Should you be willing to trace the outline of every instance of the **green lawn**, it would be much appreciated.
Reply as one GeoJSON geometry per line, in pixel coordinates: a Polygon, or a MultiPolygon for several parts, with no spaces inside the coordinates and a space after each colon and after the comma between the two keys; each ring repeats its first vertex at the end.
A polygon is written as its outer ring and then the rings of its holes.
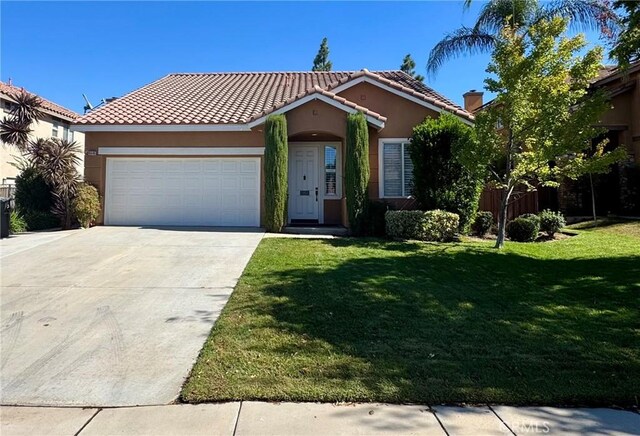
{"type": "Polygon", "coordinates": [[[555,242],[522,244],[509,243],[501,253],[491,248],[492,242],[437,244],[405,243],[366,239],[309,240],[291,239],[265,239],[258,248],[206,344],[181,395],[186,402],[250,399],[316,401],[369,401],[439,403],[480,403],[637,406],[640,384],[640,222],[578,230],[578,236],[555,242]]]}

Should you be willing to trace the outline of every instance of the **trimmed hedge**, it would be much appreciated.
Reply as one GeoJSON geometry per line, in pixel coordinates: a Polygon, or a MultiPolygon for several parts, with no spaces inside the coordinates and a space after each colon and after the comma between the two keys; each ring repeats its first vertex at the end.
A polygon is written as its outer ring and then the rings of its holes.
{"type": "Polygon", "coordinates": [[[78,188],[75,196],[72,202],[72,211],[75,216],[82,227],[88,228],[95,220],[99,215],[101,208],[100,199],[98,191],[95,187],[88,183],[81,183],[78,188]]]}
{"type": "Polygon", "coordinates": [[[288,169],[288,139],[286,118],[283,114],[268,116],[265,125],[265,154],[264,158],[265,180],[265,213],[264,222],[266,230],[272,232],[280,232],[286,224],[287,211],[288,169]]]}
{"type": "Polygon", "coordinates": [[[535,219],[521,216],[507,223],[506,230],[506,234],[510,240],[517,242],[532,242],[537,238],[540,227],[539,220],[535,215],[535,219]]]}
{"type": "Polygon", "coordinates": [[[345,189],[348,220],[352,234],[361,236],[365,231],[366,209],[368,205],[368,186],[370,177],[369,156],[369,141],[367,121],[363,113],[359,112],[347,116],[345,164],[345,189]]]}
{"type": "Polygon", "coordinates": [[[494,221],[492,212],[488,211],[481,211],[477,213],[473,226],[473,230],[475,234],[481,237],[485,236],[491,229],[493,225],[494,221]]]}
{"type": "Polygon", "coordinates": [[[458,231],[459,223],[459,217],[457,214],[440,210],[424,211],[415,210],[411,211],[401,210],[403,211],[389,211],[385,213],[386,229],[387,235],[394,238],[409,239],[414,239],[426,241],[452,241],[458,231]]]}
{"type": "Polygon", "coordinates": [[[546,233],[550,237],[552,237],[566,225],[565,219],[561,212],[555,212],[547,209],[544,210],[538,215],[540,223],[540,230],[546,233]]]}

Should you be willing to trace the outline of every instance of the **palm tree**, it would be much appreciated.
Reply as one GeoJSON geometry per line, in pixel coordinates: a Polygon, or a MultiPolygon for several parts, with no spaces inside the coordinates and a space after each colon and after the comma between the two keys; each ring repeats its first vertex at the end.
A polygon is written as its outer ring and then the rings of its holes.
{"type": "Polygon", "coordinates": [[[32,130],[30,126],[34,122],[38,122],[38,119],[42,117],[41,107],[42,101],[38,96],[28,93],[23,90],[13,96],[15,103],[9,112],[9,116],[0,121],[0,140],[6,144],[16,146],[22,153],[26,149],[30,134],[32,130]]]}
{"type": "MultiPolygon", "coordinates": [[[[463,27],[448,34],[431,50],[427,65],[427,70],[430,75],[434,75],[441,66],[448,60],[466,54],[473,54],[490,52],[494,47],[497,36],[504,24],[508,22],[514,29],[525,29],[543,19],[547,19],[559,16],[570,20],[572,28],[577,30],[608,29],[615,28],[616,16],[603,0],[559,0],[548,2],[543,2],[539,0],[489,0],[482,8],[474,26],[470,27],[463,27]]],[[[468,8],[473,0],[465,0],[464,7],[468,8]]]]}
{"type": "Polygon", "coordinates": [[[80,161],[79,156],[81,149],[77,143],[57,138],[43,139],[39,138],[28,142],[27,154],[33,166],[51,188],[54,198],[53,214],[60,218],[63,228],[68,229],[72,224],[72,216],[71,205],[81,180],[76,168],[80,161]]]}

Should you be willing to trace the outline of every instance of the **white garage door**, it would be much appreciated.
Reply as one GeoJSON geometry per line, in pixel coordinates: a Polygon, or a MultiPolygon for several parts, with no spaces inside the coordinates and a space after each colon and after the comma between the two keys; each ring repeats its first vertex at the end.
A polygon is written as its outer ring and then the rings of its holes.
{"type": "Polygon", "coordinates": [[[259,226],[260,216],[260,158],[108,158],[107,163],[106,180],[105,225],[161,225],[194,226],[259,226]]]}

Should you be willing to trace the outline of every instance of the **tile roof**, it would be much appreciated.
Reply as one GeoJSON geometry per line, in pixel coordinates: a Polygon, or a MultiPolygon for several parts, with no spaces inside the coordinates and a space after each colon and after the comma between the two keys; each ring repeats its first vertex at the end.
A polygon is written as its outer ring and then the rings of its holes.
{"type": "Polygon", "coordinates": [[[93,125],[159,125],[182,124],[243,124],[259,118],[308,95],[319,93],[380,120],[383,116],[336,95],[331,90],[349,81],[365,76],[431,104],[469,119],[474,117],[429,87],[400,71],[381,71],[373,72],[363,71],[218,73],[188,73],[170,74],[92,111],[76,120],[76,124],[93,125]]]}
{"type": "Polygon", "coordinates": [[[314,94],[318,94],[331,99],[341,104],[361,112],[382,122],[386,122],[387,118],[367,108],[350,101],[332,92],[326,90],[318,86],[314,86],[314,87],[300,94],[252,116],[247,122],[251,122],[256,120],[282,108],[300,99],[314,94]]]}
{"type": "Polygon", "coordinates": [[[604,66],[600,69],[598,73],[598,77],[591,82],[596,87],[608,82],[616,80],[622,77],[628,78],[628,76],[639,71],[640,71],[640,60],[637,60],[629,65],[627,69],[621,69],[615,65],[610,65],[604,66]]]}
{"type": "MultiPolygon", "coordinates": [[[[42,103],[42,108],[45,113],[59,117],[68,121],[72,121],[81,116],[75,112],[41,97],[42,103]]],[[[8,84],[0,81],[0,95],[13,101],[15,95],[23,91],[23,90],[29,94],[33,94],[23,88],[8,84]]]]}

